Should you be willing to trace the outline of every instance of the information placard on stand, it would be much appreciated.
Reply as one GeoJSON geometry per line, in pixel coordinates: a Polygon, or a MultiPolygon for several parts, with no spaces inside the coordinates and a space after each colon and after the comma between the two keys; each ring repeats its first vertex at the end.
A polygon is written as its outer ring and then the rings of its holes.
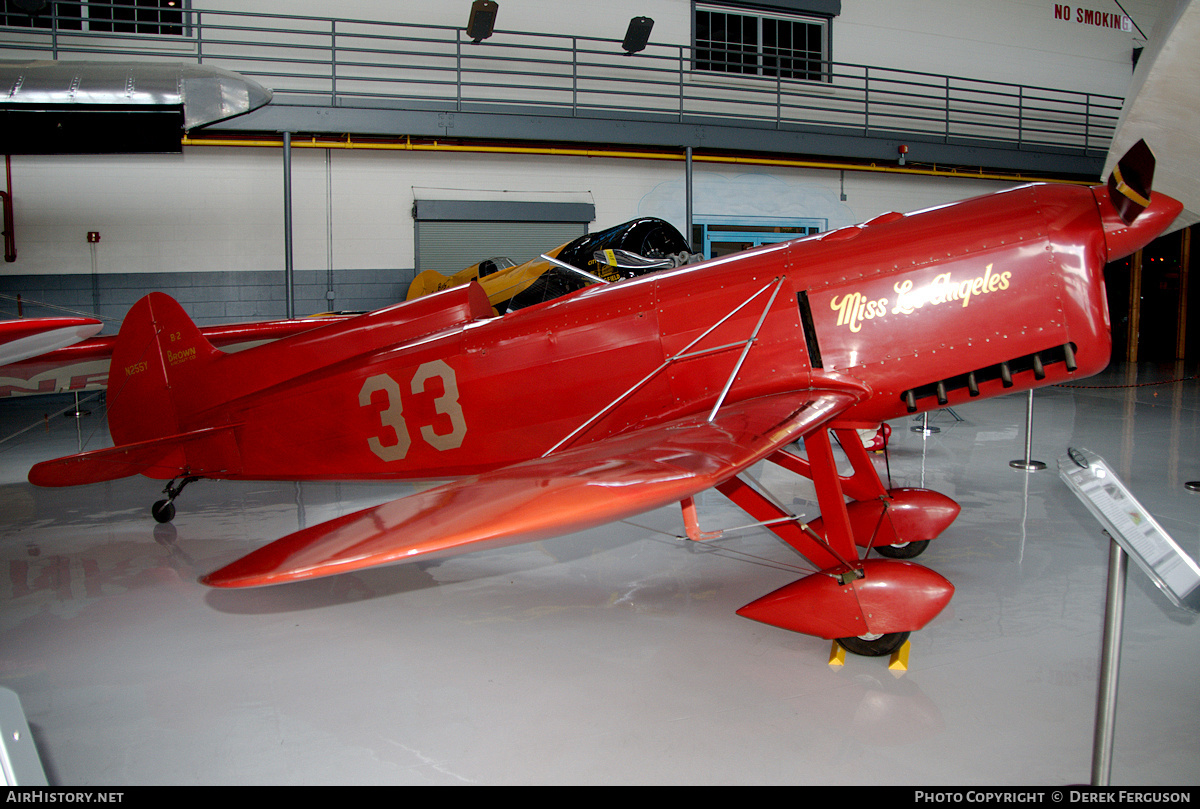
{"type": "Polygon", "coordinates": [[[1131,556],[1164,594],[1177,606],[1193,611],[1200,611],[1200,567],[1173,540],[1131,494],[1103,458],[1085,449],[1072,449],[1059,459],[1059,474],[1106,530],[1110,548],[1099,693],[1093,746],[1092,786],[1108,786],[1111,769],[1125,585],[1126,560],[1131,556]]]}
{"type": "Polygon", "coordinates": [[[1060,475],[1111,536],[1175,605],[1193,612],[1200,612],[1200,567],[1166,532],[1135,498],[1119,479],[1105,459],[1085,449],[1072,449],[1058,461],[1060,475]]]}

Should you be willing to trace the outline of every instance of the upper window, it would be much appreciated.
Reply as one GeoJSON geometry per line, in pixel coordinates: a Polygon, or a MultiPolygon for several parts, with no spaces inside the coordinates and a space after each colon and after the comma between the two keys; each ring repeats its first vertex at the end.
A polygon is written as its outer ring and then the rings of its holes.
{"type": "Polygon", "coordinates": [[[31,14],[21,9],[14,0],[3,0],[0,10],[0,25],[5,26],[76,31],[170,35],[182,35],[184,31],[184,8],[186,0],[56,0],[46,4],[44,10],[31,14]]]}
{"type": "Polygon", "coordinates": [[[829,18],[773,11],[764,11],[711,4],[695,3],[695,69],[703,71],[813,81],[827,80],[829,55],[829,18]]]}

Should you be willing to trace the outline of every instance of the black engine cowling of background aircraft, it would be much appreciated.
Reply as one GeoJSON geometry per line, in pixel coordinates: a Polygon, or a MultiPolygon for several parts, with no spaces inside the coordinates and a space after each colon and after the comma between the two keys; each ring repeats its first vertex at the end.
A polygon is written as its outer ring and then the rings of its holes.
{"type": "MultiPolygon", "coordinates": [[[[607,275],[604,267],[598,267],[594,253],[604,250],[624,250],[648,258],[662,258],[678,253],[691,251],[688,242],[671,224],[661,219],[647,217],[633,220],[603,231],[583,236],[565,246],[556,257],[561,261],[612,281],[618,280],[617,274],[607,275]]],[[[624,273],[619,277],[634,277],[635,273],[624,273]]]]}
{"type": "MultiPolygon", "coordinates": [[[[618,268],[597,264],[595,253],[605,250],[623,250],[649,258],[661,258],[680,253],[690,253],[690,245],[674,226],[659,218],[645,217],[627,222],[609,229],[582,236],[564,246],[557,255],[558,260],[609,281],[631,278],[644,273],[646,269],[618,268]]],[[[510,299],[507,309],[511,311],[553,299],[582,288],[588,284],[586,278],[558,268],[551,268],[525,290],[510,299]]]]}

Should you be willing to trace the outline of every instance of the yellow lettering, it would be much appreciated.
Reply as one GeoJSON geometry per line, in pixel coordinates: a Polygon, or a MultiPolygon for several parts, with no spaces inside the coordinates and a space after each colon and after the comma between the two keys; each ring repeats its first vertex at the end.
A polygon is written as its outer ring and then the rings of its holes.
{"type": "Polygon", "coordinates": [[[917,306],[922,305],[910,298],[913,287],[913,283],[911,279],[906,279],[893,285],[894,290],[897,294],[897,301],[895,306],[892,310],[892,314],[911,314],[917,306]]]}
{"type": "Polygon", "coordinates": [[[166,353],[169,364],[173,366],[191,360],[196,359],[197,355],[195,346],[176,352],[167,349],[166,353]]]}
{"type": "Polygon", "coordinates": [[[838,313],[838,318],[837,325],[841,326],[849,324],[851,317],[853,306],[862,295],[859,293],[852,293],[846,295],[839,300],[836,295],[831,301],[831,308],[838,313]]]}
{"type": "MultiPolygon", "coordinates": [[[[893,288],[897,298],[889,313],[908,315],[927,304],[934,306],[957,300],[964,309],[969,305],[973,297],[1010,289],[1012,272],[994,273],[994,264],[988,264],[981,275],[964,279],[955,279],[952,272],[941,272],[923,286],[917,287],[913,279],[909,278],[894,282],[893,288]]],[[[831,303],[832,309],[838,312],[838,326],[848,326],[854,333],[860,330],[862,321],[882,317],[888,313],[889,299],[868,300],[860,293],[848,293],[840,298],[834,297],[831,303]]]]}
{"type": "Polygon", "coordinates": [[[887,299],[867,300],[862,293],[856,292],[847,294],[840,299],[836,295],[831,301],[831,309],[838,312],[837,326],[848,326],[852,332],[856,333],[861,330],[863,321],[875,319],[886,313],[887,299]]]}

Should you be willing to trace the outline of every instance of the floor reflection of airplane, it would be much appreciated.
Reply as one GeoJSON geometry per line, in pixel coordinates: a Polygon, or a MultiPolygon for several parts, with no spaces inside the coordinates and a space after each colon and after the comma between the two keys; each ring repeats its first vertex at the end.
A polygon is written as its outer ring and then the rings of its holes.
{"type": "Polygon", "coordinates": [[[452,478],[452,482],[296,532],[259,548],[203,578],[212,587],[240,587],[281,583],[576,532],[679,501],[689,538],[704,541],[693,497],[714,486],[808,558],[818,571],[742,608],[740,615],[828,639],[864,654],[888,653],[941,612],[954,589],[940,574],[909,561],[958,515],[958,504],[929,489],[886,489],[854,430],[891,418],[1086,376],[1107,365],[1111,345],[1103,276],[1104,264],[1137,250],[1169,226],[1182,207],[1167,195],[1149,196],[1153,156],[1141,143],[1119,164],[1107,186],[1031,185],[907,215],[888,213],[863,224],[577,292],[497,318],[480,284],[471,283],[230,355],[213,348],[170,297],[152,293],[131,308],[114,346],[107,421],[116,446],[36,464],[28,476],[36,485],[76,485],[137,474],[171,480],[155,516],[169,520],[181,488],[196,479],[452,478]],[[805,525],[741,475],[764,458],[814,480],[821,517],[805,525]],[[837,437],[853,469],[842,475],[832,448],[837,437]]]}
{"type": "Polygon", "coordinates": [[[674,226],[660,219],[644,216],[599,232],[582,236],[521,264],[504,257],[491,258],[449,276],[430,270],[419,273],[412,283],[407,295],[408,300],[476,281],[482,286],[492,307],[500,314],[553,299],[600,281],[611,282],[640,275],[648,271],[683,265],[693,259],[686,241],[674,226]]]}

